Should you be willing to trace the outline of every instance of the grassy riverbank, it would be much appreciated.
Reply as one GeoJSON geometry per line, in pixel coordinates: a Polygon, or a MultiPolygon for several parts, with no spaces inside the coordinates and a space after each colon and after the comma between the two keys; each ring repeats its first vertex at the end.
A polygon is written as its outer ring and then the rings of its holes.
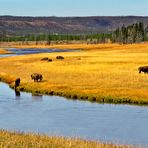
{"type": "Polygon", "coordinates": [[[131,146],[123,146],[108,144],[102,144],[98,142],[89,141],[77,139],[70,138],[54,137],[49,137],[44,135],[26,134],[13,132],[9,132],[1,130],[0,131],[0,147],[3,148],[30,148],[28,147],[35,148],[45,148],[45,147],[49,148],[53,147],[51,148],[126,148],[131,146]]]}
{"type": "Polygon", "coordinates": [[[0,54],[6,54],[11,53],[6,50],[2,48],[0,48],[0,54]]]}
{"type": "MultiPolygon", "coordinates": [[[[144,44],[122,45],[114,44],[110,44],[88,45],[84,44],[68,45],[59,45],[49,46],[49,48],[74,49],[82,49],[82,52],[48,53],[44,54],[28,55],[23,56],[15,57],[4,58],[0,59],[0,76],[1,80],[11,84],[12,86],[15,78],[20,77],[21,79],[21,84],[20,89],[25,91],[29,91],[35,93],[40,93],[52,95],[57,95],[64,96],[68,98],[86,100],[99,102],[106,103],[119,103],[140,104],[138,105],[148,104],[148,97],[147,93],[148,87],[148,74],[138,74],[138,66],[148,65],[148,49],[147,51],[148,44],[146,43],[144,44]],[[37,72],[43,74],[43,82],[35,83],[31,80],[30,76],[33,72],[37,72]],[[42,61],[40,60],[45,57],[53,59],[53,62],[42,61]],[[57,60],[55,57],[59,55],[66,57],[64,60],[57,60]]],[[[40,48],[44,48],[44,46],[40,46],[40,48]]]]}

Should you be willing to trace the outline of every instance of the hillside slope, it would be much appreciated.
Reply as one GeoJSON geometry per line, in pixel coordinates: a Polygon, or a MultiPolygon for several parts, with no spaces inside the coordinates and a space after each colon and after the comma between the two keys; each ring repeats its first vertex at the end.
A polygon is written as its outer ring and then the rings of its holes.
{"type": "Polygon", "coordinates": [[[0,16],[0,32],[1,34],[7,32],[5,33],[9,32],[9,34],[19,34],[38,33],[62,33],[66,34],[69,33],[73,34],[88,33],[92,33],[109,32],[125,24],[125,26],[132,24],[136,22],[144,22],[145,26],[146,25],[148,24],[148,17],[124,16],[126,17],[111,17],[107,16],[101,17],[102,16],[88,17],[24,17],[6,16],[0,16]]]}

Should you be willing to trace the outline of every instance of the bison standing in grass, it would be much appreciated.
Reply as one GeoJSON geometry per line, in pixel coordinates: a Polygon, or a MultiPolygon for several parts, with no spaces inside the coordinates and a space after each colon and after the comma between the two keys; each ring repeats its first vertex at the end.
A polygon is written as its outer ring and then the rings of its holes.
{"type": "Polygon", "coordinates": [[[142,66],[144,67],[140,67],[138,68],[139,72],[139,73],[144,72],[144,73],[148,73],[148,66],[142,66]]]}
{"type": "Polygon", "coordinates": [[[33,73],[32,75],[31,73],[31,77],[34,81],[35,82],[42,81],[43,77],[42,78],[42,74],[37,73],[33,73]]]}
{"type": "Polygon", "coordinates": [[[62,56],[57,56],[56,59],[64,60],[63,59],[65,58],[62,56]]]}

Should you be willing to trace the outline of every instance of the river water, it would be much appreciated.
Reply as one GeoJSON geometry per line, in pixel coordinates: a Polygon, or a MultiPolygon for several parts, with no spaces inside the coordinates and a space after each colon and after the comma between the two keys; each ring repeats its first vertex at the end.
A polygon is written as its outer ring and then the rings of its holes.
{"type": "Polygon", "coordinates": [[[42,133],[52,135],[78,137],[86,139],[96,140],[100,140],[104,142],[110,142],[124,144],[137,144],[148,145],[148,107],[137,106],[121,105],[102,104],[92,103],[85,101],[78,101],[68,100],[62,97],[52,96],[32,96],[32,94],[28,93],[21,92],[20,97],[18,94],[16,95],[15,91],[9,88],[9,86],[3,83],[0,83],[0,128],[3,129],[20,131],[29,132],[42,133]]]}
{"type": "Polygon", "coordinates": [[[46,48],[42,49],[30,48],[24,49],[26,48],[23,49],[22,47],[21,49],[17,48],[9,48],[6,50],[12,53],[8,54],[0,54],[0,58],[4,57],[15,56],[23,55],[32,54],[45,53],[60,52],[77,52],[81,50],[70,50],[64,49],[66,50],[62,49],[63,50],[59,49],[50,49],[46,48]]]}

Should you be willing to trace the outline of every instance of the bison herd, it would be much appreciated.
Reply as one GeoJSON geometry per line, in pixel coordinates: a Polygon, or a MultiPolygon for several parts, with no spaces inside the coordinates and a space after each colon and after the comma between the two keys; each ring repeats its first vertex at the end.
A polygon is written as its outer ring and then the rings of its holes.
{"type": "MultiPolygon", "coordinates": [[[[31,73],[31,79],[35,81],[33,82],[41,82],[43,78],[42,74],[37,73],[33,73],[32,75],[31,73]]],[[[15,81],[15,90],[20,84],[20,78],[17,78],[15,81]]],[[[52,59],[48,58],[49,57],[45,57],[41,59],[41,61],[45,61],[52,62],[52,59]]],[[[62,56],[57,56],[56,59],[64,60],[63,59],[65,58],[62,56]]]]}
{"type": "MultiPolygon", "coordinates": [[[[31,78],[35,81],[33,82],[37,82],[42,81],[43,77],[42,74],[37,73],[33,73],[32,75],[31,73],[31,78]]],[[[15,87],[14,85],[15,89],[20,85],[20,80],[21,82],[20,78],[17,78],[15,81],[15,87]]]]}
{"type": "MultiPolygon", "coordinates": [[[[37,73],[33,73],[32,75],[31,73],[31,79],[35,81],[33,82],[41,82],[43,78],[42,74],[37,73]]],[[[139,74],[142,72],[146,74],[147,72],[148,74],[148,66],[143,66],[138,68],[139,74]]],[[[15,90],[20,84],[20,78],[17,78],[15,81],[15,90]]],[[[45,61],[52,62],[52,59],[47,58],[49,57],[45,57],[40,60],[45,61]]],[[[56,59],[64,60],[63,59],[65,58],[61,56],[57,56],[56,59]]]]}
{"type": "MultiPolygon", "coordinates": [[[[31,73],[31,78],[35,81],[33,82],[37,82],[42,81],[43,77],[42,74],[37,73],[33,73],[32,75],[31,73]]],[[[139,73],[144,72],[145,74],[148,73],[148,66],[143,66],[138,68],[139,72],[139,73]]],[[[18,86],[20,82],[20,79],[18,79],[20,78],[16,79],[16,86],[18,86]]]]}
{"type": "MultiPolygon", "coordinates": [[[[53,60],[51,58],[45,57],[40,60],[43,61],[52,62],[53,60]]],[[[62,56],[56,56],[56,59],[59,60],[64,60],[64,57],[62,56]]]]}

